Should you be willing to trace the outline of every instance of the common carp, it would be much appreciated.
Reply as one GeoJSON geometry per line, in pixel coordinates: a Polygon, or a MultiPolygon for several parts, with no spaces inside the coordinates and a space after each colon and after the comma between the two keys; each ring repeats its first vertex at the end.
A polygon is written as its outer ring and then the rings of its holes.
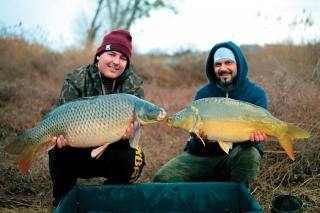
{"type": "MultiPolygon", "coordinates": [[[[199,130],[203,130],[207,135],[207,139],[217,141],[222,149],[227,153],[232,149],[232,143],[236,143],[248,141],[250,133],[254,130],[259,130],[270,137],[275,137],[291,159],[294,160],[293,145],[293,139],[298,138],[307,138],[310,136],[308,132],[298,127],[280,120],[271,115],[269,111],[261,107],[245,102],[228,98],[204,98],[192,102],[185,108],[167,119],[167,126],[179,129],[193,133],[199,137],[199,130]]],[[[202,141],[204,145],[206,144],[202,141]]]]}
{"type": "Polygon", "coordinates": [[[123,136],[130,123],[134,123],[135,131],[130,137],[129,142],[131,147],[136,148],[140,138],[141,130],[140,125],[145,125],[164,120],[166,113],[164,109],[160,108],[154,104],[139,98],[133,95],[121,93],[122,94],[114,94],[76,99],[60,106],[48,113],[40,123],[16,138],[5,147],[5,152],[12,154],[19,155],[18,161],[20,173],[25,174],[30,167],[37,151],[41,146],[51,141],[54,136],[63,135],[72,147],[84,148],[89,147],[98,147],[91,152],[92,157],[99,157],[109,144],[119,141],[123,136]]]}

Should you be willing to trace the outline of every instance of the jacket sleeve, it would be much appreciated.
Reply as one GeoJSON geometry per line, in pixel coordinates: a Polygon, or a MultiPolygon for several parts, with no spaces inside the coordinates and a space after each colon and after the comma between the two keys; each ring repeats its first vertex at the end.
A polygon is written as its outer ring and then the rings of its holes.
{"type": "Polygon", "coordinates": [[[77,88],[72,80],[71,81],[72,77],[71,74],[68,74],[66,77],[62,86],[59,98],[59,101],[60,105],[61,105],[68,102],[76,99],[82,97],[82,91],[77,88]]]}
{"type": "Polygon", "coordinates": [[[144,99],[145,98],[143,86],[143,80],[138,76],[134,74],[131,74],[122,84],[122,92],[134,95],[142,99],[144,99]]]}
{"type": "Polygon", "coordinates": [[[68,102],[76,99],[81,97],[78,90],[75,87],[75,86],[66,80],[65,80],[62,86],[59,98],[59,101],[60,105],[64,104],[68,102]]]}
{"type": "Polygon", "coordinates": [[[143,99],[145,98],[143,86],[143,82],[142,79],[140,79],[135,86],[136,90],[135,90],[133,95],[134,95],[142,99],[143,99]]]}
{"type": "Polygon", "coordinates": [[[251,102],[251,103],[261,107],[267,110],[268,110],[268,98],[266,93],[265,90],[257,85],[253,85],[252,91],[257,91],[253,94],[255,94],[253,100],[247,102],[251,102]]]}

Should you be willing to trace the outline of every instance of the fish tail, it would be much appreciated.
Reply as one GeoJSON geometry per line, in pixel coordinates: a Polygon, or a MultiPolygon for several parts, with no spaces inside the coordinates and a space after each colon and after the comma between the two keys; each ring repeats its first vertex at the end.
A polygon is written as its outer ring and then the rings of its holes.
{"type": "Polygon", "coordinates": [[[288,129],[285,135],[285,136],[280,139],[278,139],[280,144],[284,149],[288,155],[292,160],[294,160],[293,143],[293,139],[298,138],[309,138],[310,134],[306,131],[302,129],[299,127],[289,124],[286,125],[288,125],[288,129]]]}
{"type": "Polygon", "coordinates": [[[29,169],[31,166],[33,160],[35,156],[37,149],[35,149],[29,146],[25,146],[25,147],[19,154],[19,161],[18,159],[19,166],[19,170],[21,174],[25,174],[29,169]]]}
{"type": "Polygon", "coordinates": [[[286,125],[288,125],[288,129],[286,134],[288,134],[292,136],[294,138],[309,138],[310,135],[309,132],[308,132],[304,130],[299,127],[289,124],[286,125]]]}
{"type": "Polygon", "coordinates": [[[293,139],[290,135],[286,134],[285,136],[280,139],[278,139],[278,140],[280,144],[286,152],[289,157],[293,160],[294,160],[293,143],[292,141],[293,139]]]}
{"type": "Polygon", "coordinates": [[[24,141],[26,136],[28,135],[25,133],[21,135],[16,138],[11,142],[4,148],[4,151],[10,154],[17,155],[23,150],[26,145],[24,141]]]}
{"type": "Polygon", "coordinates": [[[36,147],[32,146],[30,142],[28,142],[28,136],[30,132],[26,132],[16,138],[5,147],[4,151],[10,154],[17,155],[19,155],[19,161],[18,159],[19,166],[19,170],[21,174],[25,174],[27,172],[31,165],[36,152],[38,147],[36,147]]]}

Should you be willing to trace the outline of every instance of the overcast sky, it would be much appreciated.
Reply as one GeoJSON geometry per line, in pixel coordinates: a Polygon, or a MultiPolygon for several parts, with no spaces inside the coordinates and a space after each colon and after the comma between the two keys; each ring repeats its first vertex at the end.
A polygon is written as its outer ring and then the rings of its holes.
{"type": "MultiPolygon", "coordinates": [[[[238,44],[257,44],[262,45],[272,43],[282,43],[291,38],[295,43],[320,41],[320,0],[227,0],[223,1],[211,0],[184,0],[177,3],[178,16],[165,10],[152,12],[149,19],[138,20],[131,30],[133,37],[134,51],[141,53],[158,50],[169,53],[180,49],[209,50],[216,42],[231,40],[238,44]],[[294,29],[288,25],[295,20],[299,21],[309,16],[313,19],[313,26],[307,26],[299,23],[294,29]]],[[[0,0],[0,23],[10,29],[21,21],[23,29],[28,29],[31,37],[38,33],[32,34],[38,26],[46,35],[46,39],[51,41],[53,48],[57,48],[70,45],[82,45],[79,42],[82,26],[86,18],[92,18],[96,4],[96,0],[0,0]],[[83,14],[83,21],[80,15],[83,14]]]]}

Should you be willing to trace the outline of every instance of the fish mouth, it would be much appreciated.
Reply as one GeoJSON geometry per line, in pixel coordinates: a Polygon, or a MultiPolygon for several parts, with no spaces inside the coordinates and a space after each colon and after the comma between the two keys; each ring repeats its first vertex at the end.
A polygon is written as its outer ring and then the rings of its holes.
{"type": "Polygon", "coordinates": [[[136,120],[142,125],[145,125],[158,122],[164,120],[166,116],[166,114],[165,110],[161,108],[161,109],[157,114],[149,115],[145,117],[140,117],[139,119],[139,116],[136,116],[136,120]]]}
{"type": "Polygon", "coordinates": [[[163,121],[166,117],[166,111],[165,110],[161,108],[161,111],[157,119],[159,121],[163,121]]]}
{"type": "Polygon", "coordinates": [[[172,127],[173,126],[172,122],[170,118],[168,118],[166,122],[167,126],[172,127]]]}

